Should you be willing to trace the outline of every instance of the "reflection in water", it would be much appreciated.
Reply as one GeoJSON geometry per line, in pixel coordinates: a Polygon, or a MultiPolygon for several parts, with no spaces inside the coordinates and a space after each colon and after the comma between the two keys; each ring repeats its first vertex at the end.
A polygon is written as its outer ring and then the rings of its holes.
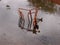
{"type": "MultiPolygon", "coordinates": [[[[0,45],[60,45],[60,25],[57,23],[60,23],[60,16],[58,16],[58,14],[47,14],[44,12],[40,10],[38,15],[40,15],[37,17],[41,18],[39,17],[43,17],[43,22],[38,24],[41,26],[39,26],[41,31],[40,34],[35,35],[30,32],[23,31],[19,28],[18,27],[17,23],[18,25],[18,18],[17,9],[20,7],[27,8],[26,4],[27,6],[27,3],[25,1],[21,2],[22,1],[18,0],[13,1],[11,0],[13,2],[10,2],[10,0],[8,0],[5,2],[5,0],[2,0],[3,3],[0,3],[0,45]],[[11,6],[11,10],[8,10],[4,7],[6,7],[6,4],[9,4],[11,6]],[[39,38],[38,39],[34,39],[37,38],[37,37],[39,36],[39,38]],[[6,3],[6,2],[7,2],[8,3],[6,3]],[[41,35],[42,35],[42,36],[41,37],[41,35]],[[34,37],[34,38],[33,39],[33,37],[34,37]]],[[[25,15],[26,17],[24,18],[27,20],[26,18],[27,18],[26,14],[27,13],[23,12],[25,15]]],[[[58,10],[58,12],[59,12],[59,11],[58,10]]],[[[27,22],[26,23],[27,25],[27,22]]],[[[60,15],[60,14],[59,14],[59,15],[60,15]]]]}
{"type": "Polygon", "coordinates": [[[29,0],[27,1],[31,3],[29,4],[37,7],[41,7],[42,10],[47,11],[51,13],[55,12],[56,10],[55,3],[50,2],[52,1],[44,0],[37,0],[39,1],[35,0],[29,0]]]}

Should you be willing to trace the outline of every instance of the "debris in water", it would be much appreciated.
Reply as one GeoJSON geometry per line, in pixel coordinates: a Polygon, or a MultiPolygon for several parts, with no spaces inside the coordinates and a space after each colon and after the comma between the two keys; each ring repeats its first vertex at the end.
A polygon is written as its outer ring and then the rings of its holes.
{"type": "Polygon", "coordinates": [[[6,5],[7,9],[11,9],[10,6],[11,5],[6,5]]]}
{"type": "Polygon", "coordinates": [[[8,5],[6,5],[6,7],[11,7],[8,5]]]}

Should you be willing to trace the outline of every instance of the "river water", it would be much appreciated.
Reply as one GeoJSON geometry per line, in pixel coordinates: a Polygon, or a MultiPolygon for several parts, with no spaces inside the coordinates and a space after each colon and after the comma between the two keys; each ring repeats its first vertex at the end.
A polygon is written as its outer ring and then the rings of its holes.
{"type": "MultiPolygon", "coordinates": [[[[42,17],[43,18],[43,22],[39,22],[39,27],[41,32],[37,34],[33,34],[32,32],[29,32],[24,29],[25,30],[21,30],[18,26],[18,22],[19,18],[18,11],[17,11],[19,7],[28,9],[33,7],[28,6],[28,2],[25,0],[13,0],[15,1],[11,0],[3,0],[1,1],[0,2],[0,45],[60,45],[60,20],[59,22],[60,18],[60,10],[58,9],[59,10],[55,13],[51,14],[40,10],[38,13],[38,18],[42,17]],[[11,5],[10,6],[11,9],[9,9],[5,6],[7,5],[11,5]]],[[[59,5],[56,6],[59,7],[59,5]]],[[[26,16],[25,17],[26,19],[26,16]]]]}

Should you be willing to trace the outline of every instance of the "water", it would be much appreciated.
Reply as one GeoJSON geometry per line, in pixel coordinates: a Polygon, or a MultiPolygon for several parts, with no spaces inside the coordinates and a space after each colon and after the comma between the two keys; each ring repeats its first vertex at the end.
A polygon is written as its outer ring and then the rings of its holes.
{"type": "MultiPolygon", "coordinates": [[[[13,0],[15,1],[9,0],[4,0],[0,1],[0,45],[60,45],[60,13],[59,9],[56,13],[52,14],[47,13],[40,10],[38,14],[38,18],[42,17],[43,18],[43,22],[41,23],[40,21],[39,25],[40,29],[41,32],[38,34],[36,34],[36,35],[31,32],[28,32],[24,30],[21,30],[18,26],[18,20],[19,18],[18,11],[17,11],[19,7],[26,8],[30,8],[32,7],[28,6],[28,2],[25,0],[13,0]],[[11,5],[10,6],[11,9],[9,9],[5,6],[7,5],[11,5]]],[[[58,6],[59,8],[59,5],[58,6]]],[[[25,12],[24,11],[24,13],[25,13],[25,12]]]]}

